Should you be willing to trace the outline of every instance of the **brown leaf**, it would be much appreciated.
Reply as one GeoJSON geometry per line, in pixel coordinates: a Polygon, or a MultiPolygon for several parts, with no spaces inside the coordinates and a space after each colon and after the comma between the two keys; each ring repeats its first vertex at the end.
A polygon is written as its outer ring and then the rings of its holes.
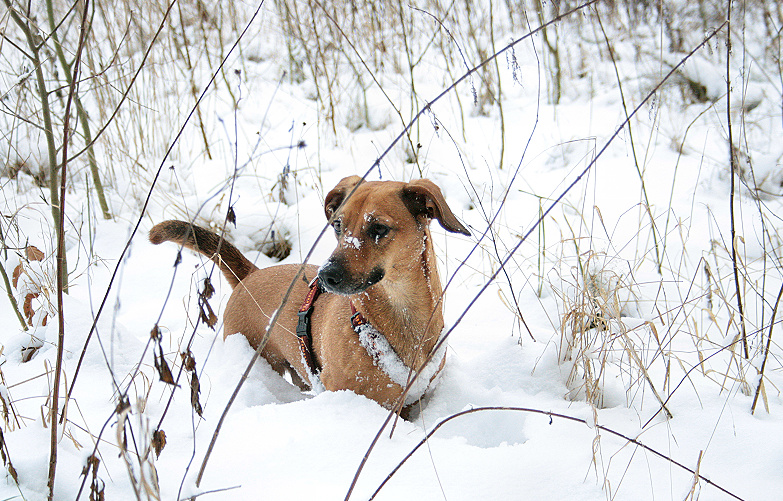
{"type": "Polygon", "coordinates": [[[227,222],[232,223],[236,228],[236,215],[232,205],[230,206],[227,212],[227,216],[226,218],[227,222]]]}
{"type": "Polygon", "coordinates": [[[12,276],[12,283],[14,288],[18,288],[18,280],[21,275],[23,271],[22,265],[20,262],[14,269],[12,276]]]}
{"type": "Polygon", "coordinates": [[[156,341],[160,340],[161,336],[160,327],[156,324],[153,328],[150,333],[151,338],[156,341]]]}
{"type": "Polygon", "coordinates": [[[32,300],[38,297],[40,295],[37,293],[28,293],[25,298],[23,306],[23,311],[25,316],[28,320],[28,324],[32,325],[33,318],[35,313],[32,306],[32,300]]]}
{"type": "Polygon", "coordinates": [[[204,278],[204,288],[201,294],[202,298],[207,299],[211,298],[214,295],[215,291],[214,287],[212,285],[209,277],[204,278]]]}
{"type": "Polygon", "coordinates": [[[12,464],[10,457],[6,455],[7,446],[1,428],[0,431],[0,453],[2,456],[3,463],[7,466],[8,472],[18,486],[18,478],[17,473],[15,469],[12,464]]]}
{"type": "Polygon", "coordinates": [[[167,362],[166,361],[162,351],[162,349],[159,345],[159,352],[155,354],[154,359],[154,363],[155,367],[158,372],[161,381],[165,382],[165,383],[174,385],[176,384],[167,362]]]}
{"type": "Polygon", "coordinates": [[[8,471],[11,476],[16,484],[18,485],[19,481],[18,480],[18,475],[15,469],[12,464],[8,463],[8,471]]]}
{"type": "Polygon", "coordinates": [[[48,322],[48,313],[46,313],[43,318],[42,321],[42,326],[46,326],[48,322]]]}
{"type": "Polygon", "coordinates": [[[40,348],[39,346],[28,346],[21,349],[21,354],[22,354],[21,358],[23,363],[26,363],[30,361],[40,348]]]}
{"type": "Polygon", "coordinates": [[[105,484],[101,483],[100,488],[96,479],[95,481],[91,482],[90,490],[90,494],[89,501],[105,501],[105,497],[104,492],[105,488],[105,484]]]}
{"type": "Polygon", "coordinates": [[[97,474],[97,469],[99,465],[100,461],[93,453],[87,458],[87,462],[83,469],[81,475],[87,476],[92,470],[92,474],[95,475],[97,474]]]}
{"type": "Polygon", "coordinates": [[[196,370],[196,363],[195,359],[190,351],[184,353],[180,353],[183,360],[183,366],[188,372],[192,372],[196,370]]]}
{"type": "Polygon", "coordinates": [[[85,477],[92,472],[92,479],[90,483],[90,492],[89,501],[101,501],[105,500],[104,493],[105,484],[99,486],[97,473],[100,460],[93,454],[88,457],[87,463],[83,469],[82,473],[85,477]]]}
{"type": "Polygon", "coordinates": [[[129,407],[130,407],[130,403],[128,398],[126,395],[122,395],[117,405],[115,410],[116,414],[120,415],[121,414],[129,407]]]}
{"type": "Polygon", "coordinates": [[[195,370],[191,375],[191,404],[196,413],[201,417],[202,415],[202,408],[199,401],[200,384],[197,376],[195,370]]]}
{"type": "Polygon", "coordinates": [[[6,464],[7,460],[5,452],[6,445],[4,440],[4,436],[2,432],[2,429],[0,429],[0,457],[1,457],[4,464],[6,464]]]}
{"type": "Polygon", "coordinates": [[[26,258],[30,261],[43,261],[45,257],[44,253],[34,246],[28,245],[25,250],[26,258]]]}
{"type": "Polygon", "coordinates": [[[201,318],[208,326],[214,330],[215,326],[217,323],[217,317],[206,299],[202,299],[199,301],[200,305],[200,314],[201,318]]]}
{"type": "Polygon", "coordinates": [[[164,431],[158,429],[153,432],[151,444],[156,453],[156,457],[158,457],[165,446],[167,442],[166,441],[166,435],[164,431]]]}

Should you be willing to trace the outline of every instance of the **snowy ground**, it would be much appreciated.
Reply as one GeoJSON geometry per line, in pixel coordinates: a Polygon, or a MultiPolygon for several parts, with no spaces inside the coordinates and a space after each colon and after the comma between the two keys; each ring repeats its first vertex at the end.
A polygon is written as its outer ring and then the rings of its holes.
{"type": "MultiPolygon", "coordinates": [[[[769,322],[781,283],[781,91],[775,67],[740,71],[742,51],[735,46],[733,124],[762,194],[741,183],[735,209],[750,359],[742,357],[731,258],[724,38],[716,38],[644,104],[632,122],[601,152],[626,119],[614,66],[606,59],[578,63],[574,48],[560,104],[548,101],[541,38],[500,57],[505,142],[500,170],[501,111],[471,112],[472,89],[482,84],[477,75],[431,107],[414,128],[420,165],[407,162],[411,149],[400,142],[374,170],[370,167],[402,129],[402,121],[375,86],[363,94],[368,110],[362,115],[350,94],[338,103],[334,130],[315,96],[313,80],[279,83],[287,61],[271,9],[254,24],[242,54],[228,58],[228,75],[203,104],[202,114],[214,158],[205,157],[200,129],[190,122],[172,157],[162,157],[193,103],[173,90],[148,106],[164,132],[146,153],[135,146],[133,162],[112,164],[123,155],[104,146],[100,156],[112,165],[108,192],[114,220],[102,220],[78,170],[67,195],[70,292],[65,298],[65,388],[70,386],[95,315],[107,298],[78,375],[58,449],[56,499],[76,499],[87,459],[98,445],[98,481],[109,500],[147,498],[157,480],[161,499],[177,499],[204,492],[202,499],[344,499],[361,462],[388,415],[382,406],[349,392],[303,394],[259,361],[228,412],[199,488],[194,483],[216,425],[253,352],[244,340],[196,322],[198,291],[207,274],[217,289],[211,304],[220,318],[231,289],[207,260],[186,252],[175,269],[176,246],[153,246],[145,239],[148,228],[164,219],[194,217],[201,225],[220,224],[230,205],[238,218],[228,237],[260,267],[276,263],[260,252],[273,231],[293,244],[287,263],[301,262],[324,228],[323,195],[344,176],[369,172],[368,179],[407,180],[424,175],[440,185],[454,213],[472,229],[472,237],[450,234],[432,225],[443,281],[449,280],[445,316],[451,330],[446,369],[420,416],[382,432],[359,477],[350,499],[368,499],[389,473],[440,421],[460,411],[486,406],[534,409],[578,418],[582,423],[522,410],[487,410],[459,417],[442,426],[379,492],[377,499],[730,499],[706,478],[740,499],[778,499],[783,489],[783,406],[780,350],[769,322]],[[149,331],[160,325],[164,355],[176,378],[188,343],[197,363],[203,418],[193,412],[185,373],[176,390],[158,380],[149,331]],[[591,170],[566,194],[479,297],[482,287],[539,217],[589,165],[591,170]],[[564,347],[576,322],[599,301],[606,329],[587,328],[571,352],[564,347]],[[714,101],[699,102],[686,97],[681,75],[702,83],[714,101]],[[766,363],[763,396],[750,414],[769,331],[773,349],[766,363]],[[148,445],[156,428],[166,433],[166,446],[157,458],[148,445]],[[128,396],[130,414],[117,421],[118,387],[128,396]],[[596,424],[635,439],[666,458],[602,430],[596,424]],[[666,419],[652,389],[662,397],[673,417],[666,419]],[[601,370],[595,390],[585,370],[601,370]],[[145,215],[140,212],[148,190],[152,199],[145,215]],[[739,108],[752,99],[756,106],[743,115],[739,108]],[[492,232],[479,239],[498,210],[492,232]],[[672,460],[700,473],[699,480],[672,460]]],[[[6,246],[36,245],[48,258],[29,262],[12,249],[2,255],[8,274],[22,261],[26,271],[13,291],[21,305],[28,287],[41,287],[30,332],[22,332],[9,301],[0,301],[3,401],[12,405],[2,426],[5,451],[19,478],[0,481],[0,499],[45,498],[50,429],[44,421],[58,334],[48,193],[22,173],[14,180],[2,177],[6,246]],[[30,361],[22,362],[23,347],[41,346],[30,361]]],[[[613,41],[628,114],[702,38],[692,35],[682,52],[638,53],[632,39],[618,30],[613,41]]],[[[454,80],[435,56],[417,68],[416,90],[423,106],[454,80]]],[[[379,71],[385,90],[400,110],[411,106],[405,73],[379,71]]],[[[335,239],[327,231],[309,261],[319,264],[330,254],[335,239]]],[[[207,58],[199,62],[202,89],[216,65],[207,58]]],[[[190,82],[173,70],[168,77],[184,90],[190,82]]],[[[526,33],[508,31],[498,37],[498,44],[526,33]]],[[[563,22],[560,43],[568,45],[569,25],[563,22]]]]}

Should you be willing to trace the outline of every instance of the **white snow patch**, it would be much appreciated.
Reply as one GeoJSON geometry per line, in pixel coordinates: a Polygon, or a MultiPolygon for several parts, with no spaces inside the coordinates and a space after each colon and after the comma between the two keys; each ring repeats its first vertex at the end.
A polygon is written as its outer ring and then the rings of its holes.
{"type": "Polygon", "coordinates": [[[345,244],[349,247],[351,247],[357,250],[361,248],[362,243],[360,239],[349,234],[347,234],[344,238],[345,244]]]}
{"type": "MultiPolygon", "coordinates": [[[[376,329],[368,322],[355,328],[361,344],[372,358],[376,366],[380,368],[392,381],[403,388],[407,386],[410,376],[414,373],[413,369],[407,366],[399,357],[383,334],[376,329]]],[[[443,343],[430,361],[421,371],[406,396],[405,404],[409,405],[419,400],[431,385],[437,384],[437,378],[434,380],[446,351],[446,343],[443,343]]]]}

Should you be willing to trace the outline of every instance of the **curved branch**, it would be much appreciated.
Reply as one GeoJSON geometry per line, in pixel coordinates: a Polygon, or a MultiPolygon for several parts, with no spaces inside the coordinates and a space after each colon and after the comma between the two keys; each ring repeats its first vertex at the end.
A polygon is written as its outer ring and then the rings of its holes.
{"type": "Polygon", "coordinates": [[[671,463],[695,476],[697,480],[702,480],[731,497],[738,500],[743,499],[705,477],[698,472],[642,443],[636,439],[627,436],[602,425],[591,423],[586,420],[562,414],[530,408],[494,406],[496,407],[479,407],[459,412],[448,417],[439,422],[399,463],[386,477],[369,499],[372,500],[410,457],[436,433],[438,429],[451,420],[470,414],[486,411],[510,411],[544,415],[550,417],[550,423],[552,418],[556,418],[584,424],[618,437],[647,451],[671,463]]]}

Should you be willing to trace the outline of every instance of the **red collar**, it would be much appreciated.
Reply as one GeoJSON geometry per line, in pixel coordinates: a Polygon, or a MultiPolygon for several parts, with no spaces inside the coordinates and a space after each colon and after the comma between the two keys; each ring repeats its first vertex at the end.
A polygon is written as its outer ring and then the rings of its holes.
{"type": "MultiPolygon", "coordinates": [[[[311,281],[309,287],[309,291],[298,313],[299,318],[296,331],[300,349],[304,361],[312,376],[319,376],[321,368],[316,359],[313,350],[310,323],[311,316],[315,301],[323,290],[319,283],[318,276],[311,281]]],[[[352,301],[350,301],[351,313],[351,324],[355,331],[360,326],[365,325],[369,323],[366,319],[356,308],[352,301]]]]}
{"type": "Polygon", "coordinates": [[[353,302],[350,300],[351,314],[351,323],[355,331],[359,326],[370,323],[366,319],[356,308],[353,302]]]}
{"type": "Polygon", "coordinates": [[[299,318],[296,331],[303,359],[310,373],[310,378],[317,377],[320,372],[321,368],[314,356],[310,331],[310,320],[313,307],[315,301],[322,291],[317,277],[312,280],[309,291],[298,313],[299,318]]]}

